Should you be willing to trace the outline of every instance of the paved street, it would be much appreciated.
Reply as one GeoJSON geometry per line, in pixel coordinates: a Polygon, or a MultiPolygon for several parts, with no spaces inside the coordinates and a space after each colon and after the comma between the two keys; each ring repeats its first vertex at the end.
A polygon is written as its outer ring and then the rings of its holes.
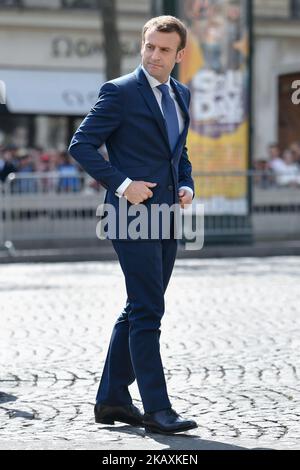
{"type": "MultiPolygon", "coordinates": [[[[93,404],[113,324],[125,300],[125,290],[121,270],[116,262],[0,265],[1,319],[0,342],[0,448],[48,449],[185,449],[279,448],[287,449],[300,448],[300,314],[300,258],[280,257],[264,259],[178,260],[166,297],[166,312],[162,322],[161,349],[172,406],[180,413],[197,420],[199,428],[182,435],[168,436],[145,434],[145,430],[119,423],[115,426],[95,425],[93,418],[93,404]]],[[[142,406],[137,387],[133,384],[131,391],[137,405],[142,406]]]]}

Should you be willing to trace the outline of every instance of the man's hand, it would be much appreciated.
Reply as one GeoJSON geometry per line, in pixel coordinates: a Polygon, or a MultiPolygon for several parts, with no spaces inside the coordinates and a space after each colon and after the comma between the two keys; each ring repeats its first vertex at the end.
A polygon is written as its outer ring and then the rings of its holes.
{"type": "Polygon", "coordinates": [[[157,184],[158,183],[153,183],[141,181],[132,181],[122,196],[126,197],[129,202],[133,204],[139,204],[152,197],[153,193],[150,188],[154,188],[157,184]]]}
{"type": "Polygon", "coordinates": [[[192,203],[193,197],[193,196],[190,191],[183,189],[181,189],[178,194],[181,207],[181,208],[185,209],[185,205],[188,205],[192,203]]]}

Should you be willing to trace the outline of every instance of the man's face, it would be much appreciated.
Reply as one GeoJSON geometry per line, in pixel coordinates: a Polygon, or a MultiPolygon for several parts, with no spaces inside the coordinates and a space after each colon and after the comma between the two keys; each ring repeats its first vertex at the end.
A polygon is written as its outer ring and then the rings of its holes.
{"type": "Polygon", "coordinates": [[[184,50],[178,51],[180,43],[180,37],[177,32],[168,33],[156,31],[152,29],[146,32],[144,41],[141,52],[143,66],[148,72],[152,76],[162,83],[167,81],[176,63],[180,63],[184,55],[184,50]]]}

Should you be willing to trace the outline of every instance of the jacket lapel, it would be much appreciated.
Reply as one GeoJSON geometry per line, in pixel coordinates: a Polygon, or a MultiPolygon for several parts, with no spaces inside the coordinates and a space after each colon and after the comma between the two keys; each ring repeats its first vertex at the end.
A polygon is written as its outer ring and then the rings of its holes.
{"type": "Polygon", "coordinates": [[[141,66],[135,72],[138,82],[138,86],[139,90],[143,96],[148,106],[152,112],[155,119],[167,145],[169,149],[170,148],[168,136],[165,121],[158,104],[153,92],[146,77],[143,72],[141,66]]]}
{"type": "Polygon", "coordinates": [[[177,101],[183,112],[185,116],[185,125],[189,126],[189,112],[184,100],[184,95],[180,88],[178,86],[175,80],[171,77],[171,84],[174,91],[175,92],[177,101]]]}
{"type": "MultiPolygon", "coordinates": [[[[171,152],[168,136],[167,130],[164,118],[162,114],[156,99],[147,79],[140,65],[136,70],[135,73],[137,79],[139,91],[140,91],[148,106],[152,112],[155,119],[166,143],[171,152]]],[[[185,117],[185,126],[182,133],[179,137],[177,144],[174,150],[173,154],[175,154],[177,150],[186,136],[190,121],[188,109],[185,103],[183,93],[177,84],[175,80],[171,76],[171,84],[176,96],[178,103],[182,110],[185,117]]]]}
{"type": "Polygon", "coordinates": [[[189,126],[190,121],[189,112],[184,99],[184,95],[180,88],[178,86],[174,79],[171,76],[171,84],[176,96],[177,101],[184,115],[185,119],[184,129],[183,130],[179,137],[177,144],[174,150],[174,154],[179,149],[186,137],[189,126]]]}

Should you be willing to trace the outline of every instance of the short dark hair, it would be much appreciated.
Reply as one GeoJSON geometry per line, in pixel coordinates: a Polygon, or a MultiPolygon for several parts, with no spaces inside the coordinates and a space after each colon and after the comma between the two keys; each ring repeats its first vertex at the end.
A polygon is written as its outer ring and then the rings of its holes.
{"type": "Polygon", "coordinates": [[[155,17],[151,19],[144,25],[142,35],[142,40],[144,44],[145,39],[145,35],[148,30],[153,29],[156,31],[168,33],[176,32],[180,37],[180,44],[178,50],[179,51],[186,47],[187,37],[187,31],[186,27],[182,21],[175,17],[166,15],[155,17]]]}

